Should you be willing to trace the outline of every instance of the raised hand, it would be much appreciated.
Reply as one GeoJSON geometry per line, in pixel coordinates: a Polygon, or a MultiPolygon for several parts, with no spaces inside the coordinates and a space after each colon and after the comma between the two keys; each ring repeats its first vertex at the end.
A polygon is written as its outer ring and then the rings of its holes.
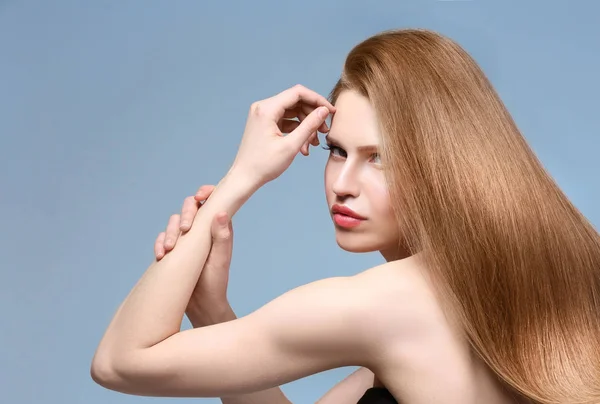
{"type": "Polygon", "coordinates": [[[326,98],[302,86],[297,85],[272,97],[252,104],[240,146],[232,167],[233,171],[243,172],[245,176],[260,185],[275,179],[285,171],[299,152],[308,155],[308,144],[318,145],[317,131],[328,132],[325,122],[328,115],[335,112],[335,107],[328,102],[326,98]]]}

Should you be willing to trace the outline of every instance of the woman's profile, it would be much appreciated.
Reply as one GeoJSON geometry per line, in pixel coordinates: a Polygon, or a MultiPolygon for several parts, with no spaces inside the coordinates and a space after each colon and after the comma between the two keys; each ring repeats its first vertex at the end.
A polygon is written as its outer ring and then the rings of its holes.
{"type": "Polygon", "coordinates": [[[199,210],[193,197],[186,201],[181,218],[175,215],[157,242],[156,258],[117,311],[94,355],[91,371],[94,381],[110,389],[136,395],[184,397],[222,397],[227,404],[289,403],[277,386],[326,370],[346,366],[362,367],[323,397],[319,403],[514,403],[600,403],[600,235],[562,192],[537,159],[487,78],[474,60],[457,43],[433,31],[408,29],[382,32],[356,45],[347,56],[342,73],[328,99],[304,87],[296,86],[252,105],[238,153],[230,169],[217,186],[201,189],[196,200],[206,200],[199,210]],[[229,220],[257,189],[281,175],[299,153],[307,155],[310,145],[318,145],[317,131],[325,133],[330,155],[325,168],[325,191],[339,247],[351,252],[379,251],[388,262],[353,276],[326,279],[293,289],[245,317],[235,318],[226,303],[227,277],[223,271],[231,252],[229,220]],[[186,311],[195,328],[179,331],[186,311]],[[325,121],[331,115],[331,128],[325,121]]]}

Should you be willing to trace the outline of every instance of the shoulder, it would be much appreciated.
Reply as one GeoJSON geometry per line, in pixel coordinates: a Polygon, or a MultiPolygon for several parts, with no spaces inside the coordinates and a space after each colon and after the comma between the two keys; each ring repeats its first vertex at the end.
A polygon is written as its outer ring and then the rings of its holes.
{"type": "Polygon", "coordinates": [[[372,358],[379,357],[388,348],[428,331],[435,322],[430,321],[436,305],[415,259],[407,259],[380,265],[350,277],[339,277],[323,279],[297,288],[279,297],[254,313],[254,320],[262,319],[272,325],[267,326],[279,341],[284,341],[288,349],[297,348],[304,355],[306,348],[329,354],[354,352],[356,357],[346,356],[351,363],[339,364],[343,366],[352,365],[369,366],[372,358]]]}
{"type": "Polygon", "coordinates": [[[445,334],[451,334],[459,340],[461,332],[457,320],[450,310],[449,305],[443,304],[435,290],[428,276],[428,271],[421,257],[415,256],[403,260],[390,262],[370,269],[356,275],[354,281],[363,285],[365,294],[373,297],[373,304],[367,306],[373,313],[374,317],[384,322],[381,326],[381,332],[392,327],[385,322],[395,322],[398,327],[395,331],[404,337],[397,340],[407,346],[406,341],[417,341],[421,342],[445,334]],[[379,309],[385,308],[384,312],[377,315],[373,312],[379,309]]]}
{"type": "Polygon", "coordinates": [[[426,276],[426,269],[418,257],[411,257],[403,260],[389,262],[372,268],[354,276],[352,281],[356,283],[356,288],[360,288],[364,299],[369,301],[365,303],[365,319],[371,327],[382,335],[390,335],[392,341],[381,341],[392,345],[405,343],[409,339],[419,339],[425,335],[435,331],[445,320],[445,315],[439,302],[426,276]]]}

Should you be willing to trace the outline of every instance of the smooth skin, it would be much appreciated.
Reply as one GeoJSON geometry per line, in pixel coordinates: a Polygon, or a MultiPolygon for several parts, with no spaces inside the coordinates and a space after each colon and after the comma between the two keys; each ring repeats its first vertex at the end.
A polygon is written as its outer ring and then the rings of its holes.
{"type": "MultiPolygon", "coordinates": [[[[91,375],[96,382],[107,388],[129,394],[180,397],[231,397],[268,390],[277,393],[277,386],[333,368],[355,366],[370,369],[399,401],[411,403],[506,403],[473,358],[459,332],[437,302],[418,255],[391,261],[354,276],[325,279],[302,286],[284,294],[249,315],[237,319],[180,331],[181,322],[207,263],[215,231],[213,225],[216,216],[226,223],[255,191],[284,172],[299,153],[308,154],[308,146],[328,115],[339,113],[333,120],[330,136],[336,129],[336,120],[346,122],[350,134],[335,133],[340,151],[326,171],[326,184],[329,180],[335,201],[351,203],[373,215],[374,223],[368,223],[355,235],[375,246],[391,245],[393,241],[375,234],[375,221],[382,221],[386,214],[380,201],[369,201],[366,195],[378,195],[378,188],[360,188],[369,179],[377,179],[369,155],[358,152],[361,127],[348,124],[352,117],[342,111],[361,110],[361,99],[352,94],[340,98],[335,108],[323,97],[301,86],[296,86],[275,96],[252,105],[237,156],[231,168],[196,214],[190,229],[177,239],[177,248],[152,263],[117,311],[99,345],[92,362],[91,375]],[[300,116],[299,104],[314,108],[300,123],[289,124],[287,119],[300,116]]],[[[351,251],[357,241],[351,233],[336,230],[337,244],[351,251]]],[[[376,127],[376,121],[354,117],[356,123],[376,127]]],[[[377,138],[368,141],[372,146],[377,138]]]]}
{"type": "MultiPolygon", "coordinates": [[[[224,217],[218,214],[213,221],[211,228],[212,240],[212,246],[208,257],[199,280],[190,299],[186,313],[193,327],[202,327],[233,320],[237,318],[227,299],[227,288],[229,277],[229,272],[233,249],[233,229],[231,221],[219,221],[218,217],[224,217]]],[[[175,214],[170,217],[166,229],[158,235],[153,248],[158,261],[175,247],[179,236],[190,229],[193,220],[202,204],[210,197],[214,189],[214,185],[203,185],[198,190],[195,195],[187,197],[184,201],[180,214],[175,214]]],[[[373,372],[366,368],[360,368],[338,383],[319,400],[316,404],[355,404],[368,388],[377,385],[373,372]]],[[[221,397],[222,404],[292,404],[278,386],[267,390],[230,397],[221,397]]]]}

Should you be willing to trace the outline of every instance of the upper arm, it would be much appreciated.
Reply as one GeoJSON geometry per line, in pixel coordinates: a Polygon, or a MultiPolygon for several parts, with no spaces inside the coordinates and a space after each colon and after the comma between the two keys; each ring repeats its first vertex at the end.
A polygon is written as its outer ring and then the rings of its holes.
{"type": "Polygon", "coordinates": [[[279,297],[248,316],[212,326],[187,330],[176,334],[150,348],[134,352],[126,357],[115,361],[109,376],[102,384],[109,388],[127,393],[140,395],[213,397],[234,395],[261,390],[280,385],[329,369],[346,366],[368,366],[378,355],[378,348],[386,343],[380,339],[390,338],[395,323],[383,318],[390,312],[381,309],[383,305],[389,305],[389,295],[371,287],[358,277],[326,279],[297,288],[279,297]],[[387,332],[381,332],[382,325],[387,332]]]}

